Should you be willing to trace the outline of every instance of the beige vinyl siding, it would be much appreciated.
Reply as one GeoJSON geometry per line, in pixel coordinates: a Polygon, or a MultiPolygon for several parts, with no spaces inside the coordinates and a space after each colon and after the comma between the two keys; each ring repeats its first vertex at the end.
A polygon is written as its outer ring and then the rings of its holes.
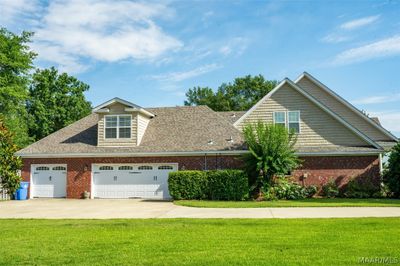
{"type": "Polygon", "coordinates": [[[347,146],[370,146],[366,142],[339,122],[325,111],[321,109],[308,99],[295,90],[290,85],[286,84],[275,92],[271,97],[263,102],[238,125],[239,128],[242,128],[244,124],[256,122],[260,120],[269,123],[273,123],[273,115],[274,111],[300,111],[300,133],[298,136],[297,147],[324,147],[347,146]]]}
{"type": "Polygon", "coordinates": [[[140,114],[138,114],[137,123],[138,121],[137,132],[137,145],[140,145],[142,139],[144,135],[146,129],[150,120],[146,117],[140,114]]]}
{"type": "Polygon", "coordinates": [[[371,139],[375,141],[392,141],[392,139],[367,122],[352,110],[342,103],[337,100],[333,96],[326,92],[313,82],[306,77],[304,77],[296,84],[299,86],[305,91],[312,96],[322,103],[341,117],[360,131],[367,135],[371,139]]]}
{"type": "Polygon", "coordinates": [[[98,146],[119,146],[123,147],[132,146],[136,146],[137,140],[137,113],[131,113],[125,112],[125,106],[119,103],[114,104],[109,106],[109,113],[105,114],[99,114],[98,129],[98,146]],[[110,115],[122,115],[132,115],[131,126],[131,139],[105,139],[105,116],[110,115]]]}

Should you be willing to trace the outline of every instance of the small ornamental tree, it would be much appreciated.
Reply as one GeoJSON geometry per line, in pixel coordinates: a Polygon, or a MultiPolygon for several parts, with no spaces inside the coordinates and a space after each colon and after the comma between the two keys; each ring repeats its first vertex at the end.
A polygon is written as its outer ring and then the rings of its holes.
{"type": "Polygon", "coordinates": [[[397,144],[397,145],[392,148],[388,161],[387,166],[385,170],[383,175],[383,179],[384,183],[388,186],[389,190],[392,192],[394,197],[399,198],[400,198],[400,143],[397,144]]]}
{"type": "Polygon", "coordinates": [[[18,148],[13,142],[13,135],[6,127],[3,122],[2,118],[0,118],[0,183],[3,188],[7,190],[10,195],[11,195],[18,189],[20,184],[21,178],[18,174],[18,170],[21,168],[22,164],[20,158],[14,155],[18,148]]]}
{"type": "Polygon", "coordinates": [[[263,194],[262,190],[265,185],[270,186],[272,183],[274,177],[284,175],[288,173],[300,165],[300,161],[296,155],[295,152],[294,146],[297,140],[297,136],[293,131],[289,132],[286,128],[279,125],[267,124],[260,121],[255,124],[248,124],[244,127],[243,132],[244,138],[249,151],[244,156],[245,169],[249,177],[249,184],[254,193],[257,198],[262,198],[263,194]]]}

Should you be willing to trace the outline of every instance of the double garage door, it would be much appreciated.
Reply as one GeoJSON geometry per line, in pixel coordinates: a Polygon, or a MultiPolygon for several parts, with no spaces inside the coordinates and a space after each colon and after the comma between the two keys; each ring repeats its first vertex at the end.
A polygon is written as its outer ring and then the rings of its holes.
{"type": "Polygon", "coordinates": [[[92,169],[93,173],[92,193],[94,198],[137,198],[160,199],[166,199],[170,198],[168,191],[168,176],[169,172],[177,170],[177,164],[103,164],[101,165],[93,165],[92,169]]]}

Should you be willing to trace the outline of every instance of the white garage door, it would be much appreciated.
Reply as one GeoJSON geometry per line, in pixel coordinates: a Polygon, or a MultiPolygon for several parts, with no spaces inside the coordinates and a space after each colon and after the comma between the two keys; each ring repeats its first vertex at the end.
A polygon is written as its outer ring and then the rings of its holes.
{"type": "Polygon", "coordinates": [[[31,195],[31,197],[47,197],[51,198],[66,197],[66,182],[67,170],[66,165],[32,165],[31,195]]]}
{"type": "Polygon", "coordinates": [[[92,169],[93,173],[93,187],[92,192],[94,198],[137,198],[160,199],[166,199],[170,198],[168,191],[168,176],[169,172],[177,170],[177,164],[126,164],[122,165],[108,164],[106,165],[93,165],[92,169]]]}

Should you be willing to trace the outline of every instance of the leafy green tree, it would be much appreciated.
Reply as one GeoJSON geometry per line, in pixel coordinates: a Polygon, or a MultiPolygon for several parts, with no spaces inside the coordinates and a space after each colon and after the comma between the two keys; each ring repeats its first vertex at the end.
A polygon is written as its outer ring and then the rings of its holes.
{"type": "Polygon", "coordinates": [[[289,133],[287,129],[279,125],[269,124],[260,121],[254,124],[246,124],[243,130],[243,134],[249,153],[244,154],[243,158],[245,165],[245,169],[249,176],[249,184],[257,197],[262,197],[262,187],[271,185],[274,177],[286,174],[300,165],[300,161],[296,155],[294,146],[297,140],[297,137],[293,130],[289,133]]]}
{"type": "Polygon", "coordinates": [[[233,83],[223,83],[214,94],[212,89],[208,87],[203,88],[197,87],[188,90],[186,94],[187,100],[183,103],[186,105],[206,105],[215,111],[242,111],[250,109],[253,105],[269,92],[277,85],[277,81],[273,80],[267,80],[261,75],[256,76],[246,75],[248,76],[236,78],[233,83]]]}
{"type": "Polygon", "coordinates": [[[388,186],[389,190],[392,192],[394,197],[399,198],[400,198],[400,141],[397,145],[392,148],[386,167],[383,174],[383,179],[384,183],[388,186]]]}
{"type": "Polygon", "coordinates": [[[89,89],[89,85],[85,84],[74,77],[64,73],[60,74],[53,66],[51,69],[38,70],[33,74],[32,81],[29,90],[29,99],[27,103],[27,108],[29,115],[29,133],[36,141],[86,116],[91,113],[91,103],[85,99],[84,92],[89,89]]]}
{"type": "Polygon", "coordinates": [[[11,196],[18,188],[21,178],[17,171],[21,169],[22,163],[20,159],[13,154],[19,150],[18,146],[13,143],[13,135],[7,128],[4,124],[3,120],[0,116],[0,185],[7,190],[11,196]]]}
{"type": "Polygon", "coordinates": [[[28,135],[27,119],[27,115],[25,107],[25,103],[28,97],[28,92],[29,72],[33,67],[33,60],[37,55],[30,50],[28,44],[30,41],[32,34],[31,32],[22,32],[20,36],[8,31],[4,28],[0,28],[0,114],[2,114],[4,119],[4,123],[13,134],[14,143],[21,147],[27,145],[31,141],[28,135]]]}

